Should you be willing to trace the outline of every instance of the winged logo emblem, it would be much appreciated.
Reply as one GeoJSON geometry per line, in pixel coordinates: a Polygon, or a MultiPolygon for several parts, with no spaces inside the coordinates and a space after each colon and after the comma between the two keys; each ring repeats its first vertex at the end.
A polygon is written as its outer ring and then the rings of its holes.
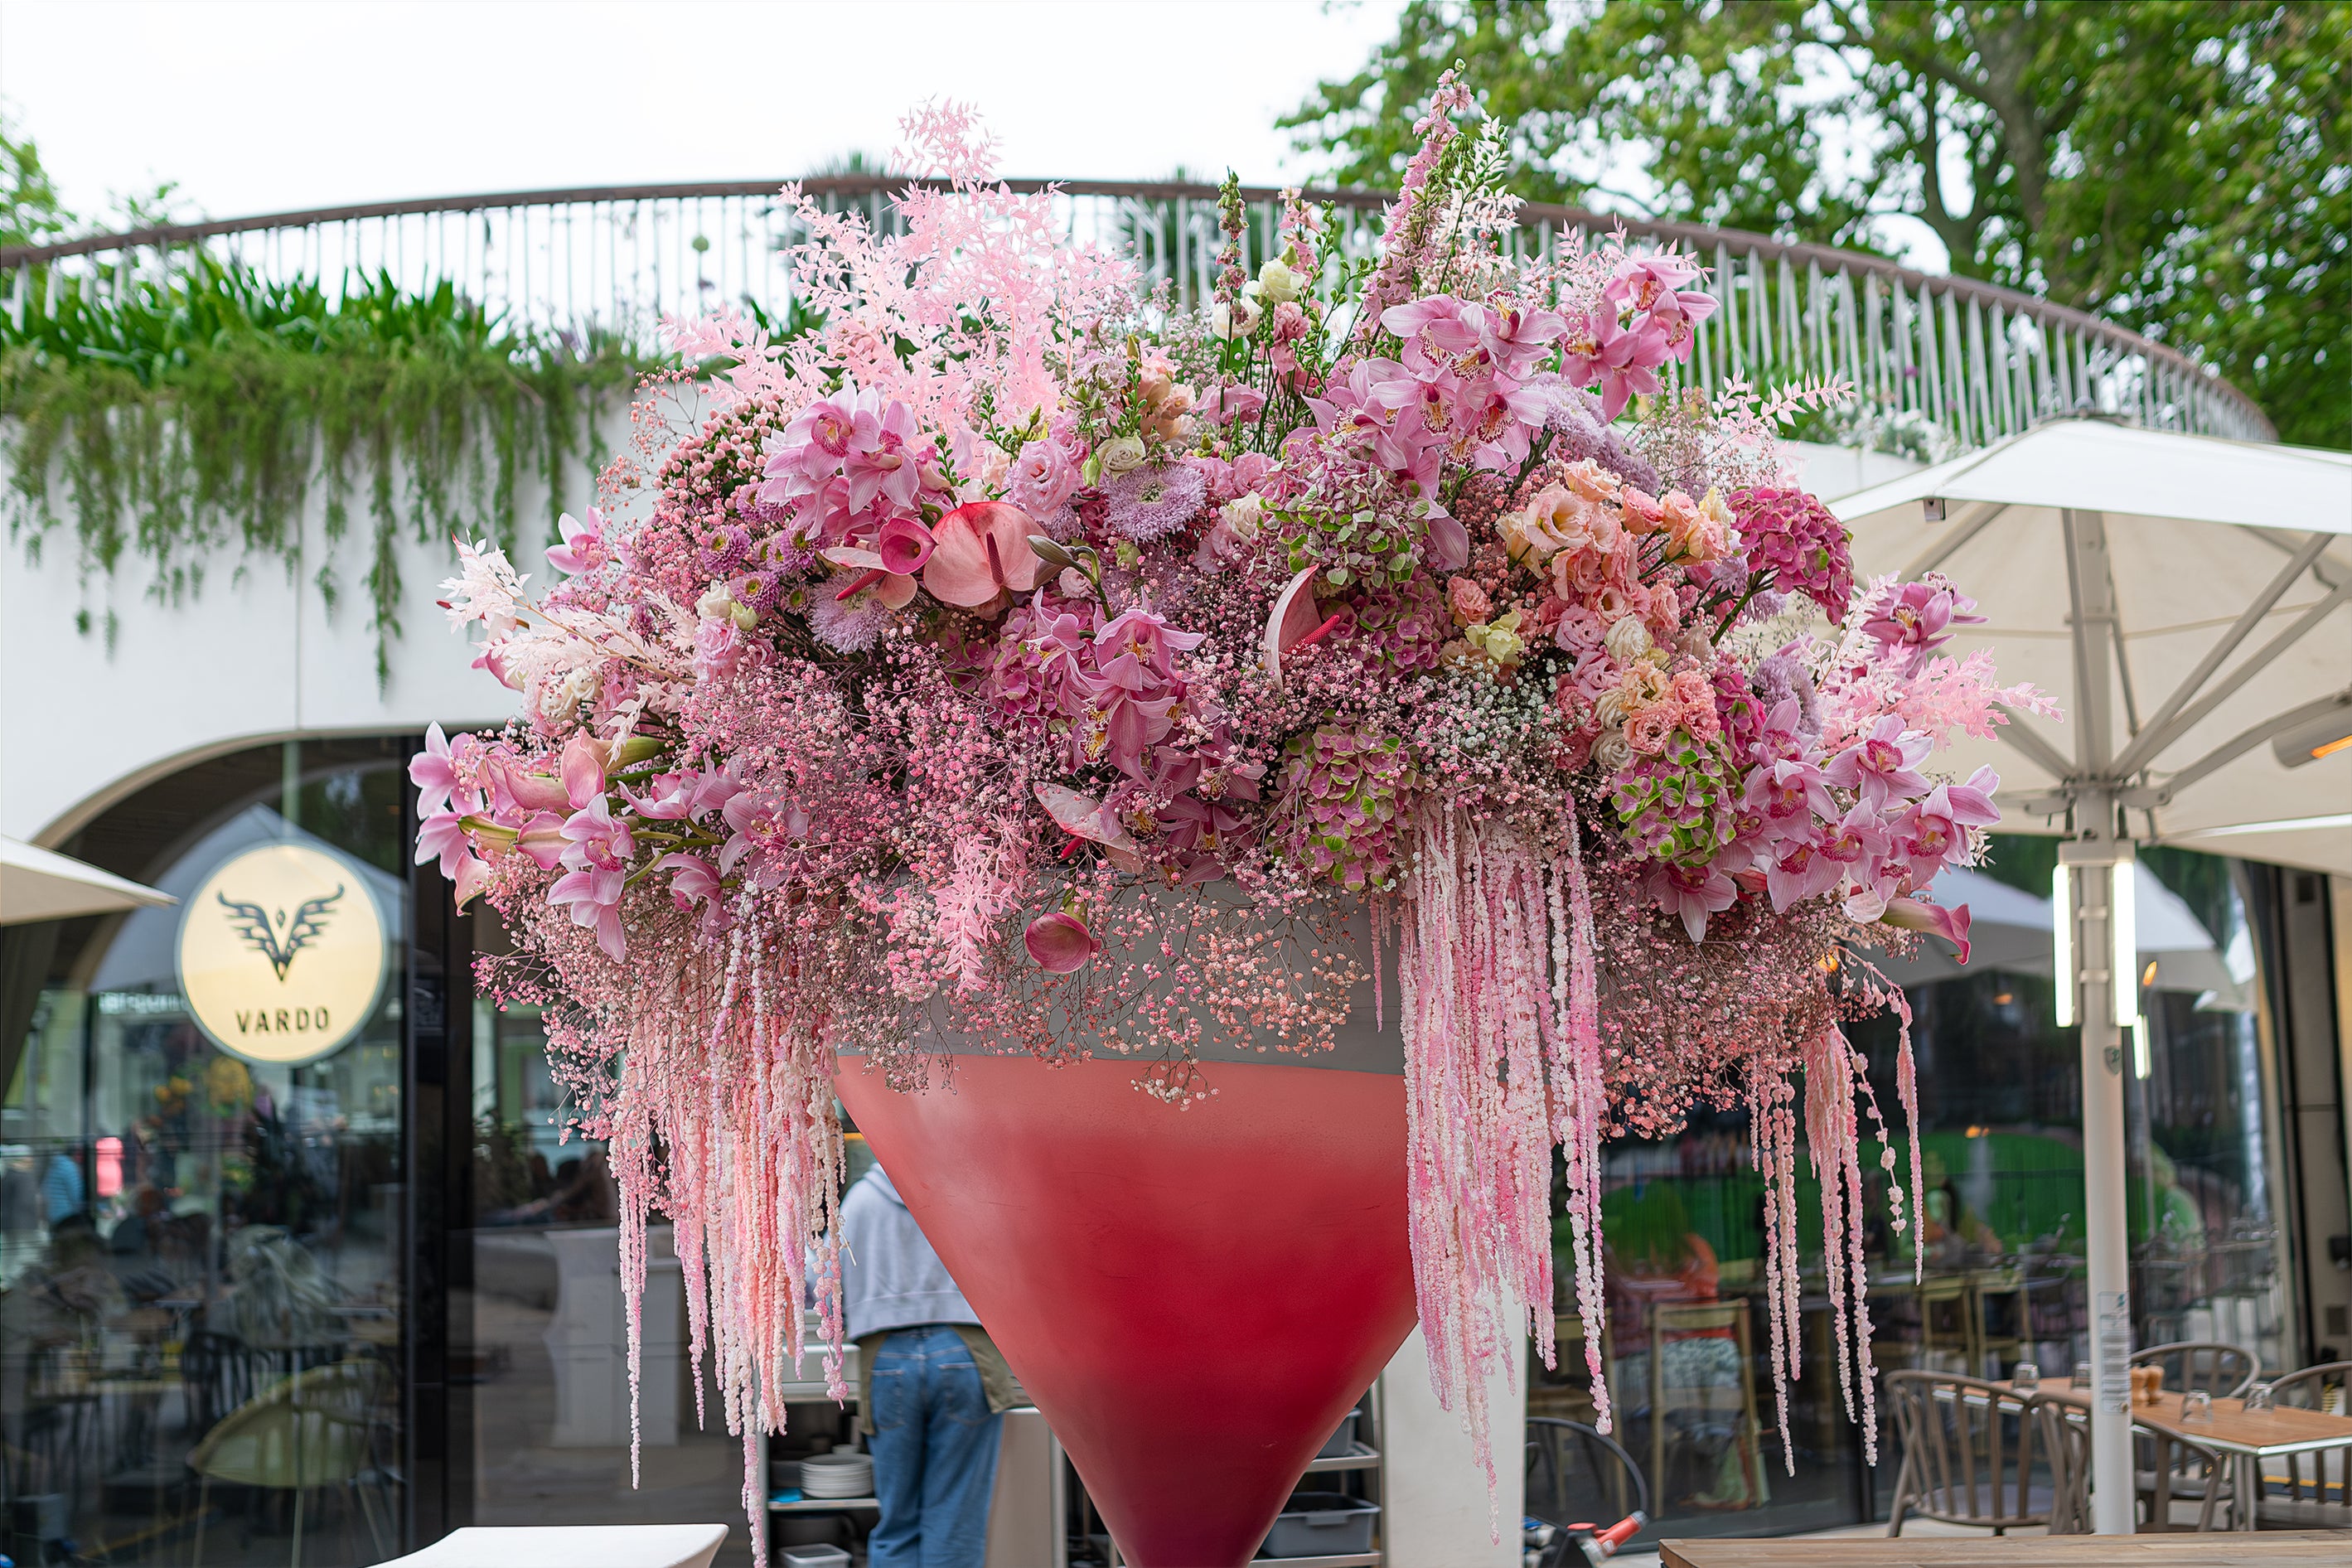
{"type": "Polygon", "coordinates": [[[231,900],[224,893],[216,893],[216,900],[229,911],[229,920],[246,942],[268,958],[281,983],[286,980],[296,954],[324,931],[334,904],[344,896],[347,888],[340,883],[332,893],[307,900],[296,908],[290,921],[285,909],[277,910],[274,923],[270,912],[258,904],[231,900]]]}

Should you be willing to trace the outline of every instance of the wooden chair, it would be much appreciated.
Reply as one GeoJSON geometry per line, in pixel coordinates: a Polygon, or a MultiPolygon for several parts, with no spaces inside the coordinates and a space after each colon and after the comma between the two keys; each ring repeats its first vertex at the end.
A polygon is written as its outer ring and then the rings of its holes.
{"type": "Polygon", "coordinates": [[[2048,1533],[2053,1535],[2093,1533],[2088,1497],[2092,1468],[2088,1417],[2080,1406],[2049,1395],[2036,1394],[2027,1401],[2027,1409],[2052,1476],[2052,1498],[2048,1519],[2048,1533]]]}
{"type": "Polygon", "coordinates": [[[2003,1378],[2016,1359],[2032,1359],[2025,1354],[2032,1343],[2032,1302],[2028,1279],[2021,1267],[1972,1271],[1969,1277],[1968,1315],[1972,1342],[1969,1350],[1970,1373],[2003,1378]],[[1995,1331],[1990,1306],[1998,1301],[2008,1304],[2001,1319],[2003,1331],[1995,1331]]]}
{"type": "MultiPolygon", "coordinates": [[[[2217,1504],[2229,1501],[2234,1508],[2230,1467],[2210,1449],[2143,1431],[2136,1434],[2136,1485],[2152,1530],[2169,1529],[2169,1499],[2196,1500],[2200,1504],[2200,1531],[2210,1530],[2217,1504]]],[[[2241,1397],[2260,1376],[2260,1359],[2253,1352],[2219,1342],[2177,1342],[2148,1347],[2131,1355],[2133,1366],[2158,1366],[2164,1371],[2167,1393],[2203,1392],[2217,1399],[2241,1397]]]]}
{"type": "Polygon", "coordinates": [[[1892,1409],[1904,1452],[1889,1521],[1889,1537],[1899,1536],[1906,1518],[1912,1515],[1950,1524],[1988,1527],[1998,1536],[2011,1528],[2048,1524],[2050,1513],[2031,1508],[2034,1426],[2018,1397],[1989,1382],[1956,1374],[1900,1370],[1885,1375],[1885,1402],[1892,1409]]]}
{"type": "Polygon", "coordinates": [[[2135,1366],[2158,1365],[2164,1370],[2166,1392],[2204,1392],[2215,1398],[2242,1397],[2260,1376],[2260,1357],[2248,1349],[2216,1342],[2176,1342],[2149,1347],[2131,1354],[2130,1363],[2135,1366]]]}
{"type": "MultiPolygon", "coordinates": [[[[2268,1461],[2263,1467],[2265,1481],[2256,1503],[2256,1527],[2305,1530],[2352,1528],[2352,1449],[2337,1448],[2268,1461]],[[2273,1492],[2271,1468],[2283,1464],[2285,1469],[2284,1496],[2273,1492]]],[[[2352,1398],[2352,1361],[2337,1361],[2315,1365],[2273,1381],[2275,1405],[2343,1415],[2352,1398]]]]}

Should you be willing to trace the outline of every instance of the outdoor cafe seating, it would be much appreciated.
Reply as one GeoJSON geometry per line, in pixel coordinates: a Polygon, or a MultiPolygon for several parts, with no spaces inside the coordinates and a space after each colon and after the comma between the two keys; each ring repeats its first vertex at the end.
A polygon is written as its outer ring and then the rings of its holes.
{"type": "MultiPolygon", "coordinates": [[[[2162,1369],[2161,1392],[2143,1390],[2134,1403],[2136,1518],[2138,1532],[2352,1529],[2352,1415],[2347,1415],[2346,1389],[2352,1363],[2332,1361],[2262,1383],[2258,1357],[2242,1347],[2199,1341],[2148,1347],[2132,1357],[2135,1369],[2162,1369]]],[[[1887,1533],[1895,1537],[1915,1519],[1990,1530],[1996,1535],[2037,1526],[2054,1535],[2088,1533],[2092,1482],[2089,1391],[2066,1379],[2038,1379],[2033,1386],[1915,1369],[1888,1373],[1884,1385],[1900,1445],[1900,1469],[1887,1533]]]]}

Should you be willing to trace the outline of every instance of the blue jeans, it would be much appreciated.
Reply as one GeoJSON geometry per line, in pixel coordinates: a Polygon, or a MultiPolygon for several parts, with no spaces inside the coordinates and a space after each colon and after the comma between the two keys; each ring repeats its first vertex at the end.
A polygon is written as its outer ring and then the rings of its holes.
{"type": "Polygon", "coordinates": [[[869,1568],[982,1568],[1002,1419],[988,1407],[979,1372],[962,1339],[950,1326],[927,1325],[893,1331],[877,1346],[867,1376],[874,1434],[870,1440],[880,1519],[867,1543],[869,1568]]]}

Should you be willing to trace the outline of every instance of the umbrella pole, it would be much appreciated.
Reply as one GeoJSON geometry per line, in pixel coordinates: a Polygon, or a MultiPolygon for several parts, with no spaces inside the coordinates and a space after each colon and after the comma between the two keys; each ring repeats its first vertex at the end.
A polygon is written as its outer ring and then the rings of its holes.
{"type": "Polygon", "coordinates": [[[2126,1197],[2126,1173],[2123,1047],[2112,954],[2119,866],[2129,866],[2134,853],[2129,840],[2101,838],[2073,839],[2062,846],[2062,860],[2071,868],[2072,910],[2053,912],[2074,920],[2074,972],[2081,1037],[2086,1247],[2091,1312],[2093,1525],[2098,1534],[2130,1534],[2135,1530],[2136,1495],[2129,1396],[2129,1358],[2132,1349],[2126,1197]]]}

